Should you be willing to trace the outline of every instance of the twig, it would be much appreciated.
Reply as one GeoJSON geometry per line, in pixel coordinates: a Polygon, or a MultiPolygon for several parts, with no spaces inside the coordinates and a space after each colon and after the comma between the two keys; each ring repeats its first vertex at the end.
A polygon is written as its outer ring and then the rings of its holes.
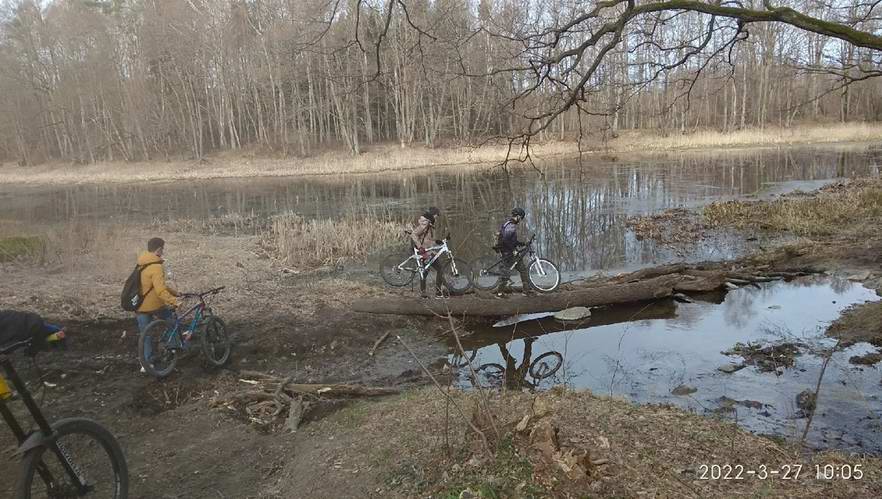
{"type": "Polygon", "coordinates": [[[368,355],[372,357],[375,353],[376,349],[387,339],[390,334],[390,331],[388,331],[382,335],[374,344],[368,355]]]}
{"type": "MultiPolygon", "coordinates": [[[[471,374],[472,383],[478,392],[481,401],[497,441],[500,439],[500,434],[493,417],[493,414],[489,406],[488,398],[481,385],[478,379],[477,374],[470,360],[466,360],[471,374]]],[[[460,352],[463,358],[467,358],[455,326],[452,315],[448,312],[448,318],[450,326],[460,352]]]]}
{"type": "Polygon", "coordinates": [[[839,338],[834,346],[829,351],[823,362],[814,393],[814,405],[808,417],[800,442],[801,447],[805,445],[806,438],[813,420],[813,417],[816,411],[819,393],[823,377],[824,377],[825,371],[834,353],[838,349],[841,342],[841,338],[839,338]]]}
{"type": "Polygon", "coordinates": [[[485,434],[467,417],[458,403],[450,395],[446,393],[432,373],[427,368],[419,359],[413,351],[404,341],[400,335],[396,335],[396,339],[400,342],[414,359],[420,367],[427,375],[438,389],[456,408],[464,420],[465,420],[472,430],[476,432],[481,438],[488,455],[492,455],[491,448],[485,434]]]}

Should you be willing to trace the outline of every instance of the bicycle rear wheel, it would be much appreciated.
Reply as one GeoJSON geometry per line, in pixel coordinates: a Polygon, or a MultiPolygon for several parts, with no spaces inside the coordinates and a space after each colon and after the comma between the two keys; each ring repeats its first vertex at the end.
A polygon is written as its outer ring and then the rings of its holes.
{"type": "Polygon", "coordinates": [[[478,289],[487,291],[495,289],[500,283],[502,276],[503,264],[497,264],[501,258],[490,255],[479,258],[473,263],[473,273],[472,284],[478,289]]]}
{"type": "Polygon", "coordinates": [[[442,268],[442,280],[451,295],[459,295],[464,293],[471,288],[471,267],[466,261],[456,258],[449,258],[442,268]]]}
{"type": "Polygon", "coordinates": [[[417,263],[413,258],[409,259],[410,254],[403,252],[398,252],[386,256],[382,261],[380,267],[380,272],[384,281],[391,286],[400,287],[406,286],[412,282],[417,272],[417,263]]]}
{"type": "Polygon", "coordinates": [[[151,375],[158,378],[162,378],[169,375],[174,369],[177,361],[177,348],[170,348],[169,343],[172,339],[173,332],[168,330],[172,327],[170,322],[163,320],[157,320],[150,323],[139,336],[139,357],[142,367],[151,375]]]}
{"type": "Polygon", "coordinates": [[[27,451],[22,461],[22,472],[17,486],[16,499],[68,498],[126,499],[128,495],[128,470],[124,454],[116,438],[106,429],[94,421],[82,418],[70,418],[57,421],[52,427],[57,438],[53,441],[27,451]],[[77,477],[71,475],[72,470],[77,477]]]}
{"type": "Polygon", "coordinates": [[[550,292],[555,290],[560,284],[560,273],[556,265],[552,262],[543,258],[538,258],[529,266],[529,277],[534,288],[541,292],[550,292]]]}
{"type": "Polygon", "coordinates": [[[202,350],[207,363],[214,367],[222,367],[229,361],[231,354],[231,343],[226,328],[225,324],[219,317],[213,316],[209,316],[206,320],[200,333],[202,350]]]}

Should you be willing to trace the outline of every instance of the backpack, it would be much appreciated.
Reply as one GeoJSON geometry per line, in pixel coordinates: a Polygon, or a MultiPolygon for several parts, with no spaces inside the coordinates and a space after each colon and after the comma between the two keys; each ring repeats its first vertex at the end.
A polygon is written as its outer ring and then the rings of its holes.
{"type": "Polygon", "coordinates": [[[512,223],[510,220],[506,220],[500,227],[498,232],[496,232],[495,237],[495,244],[493,247],[494,251],[501,252],[503,249],[503,233],[507,224],[512,223]]]}
{"type": "Polygon", "coordinates": [[[152,290],[152,285],[144,295],[141,294],[141,274],[148,266],[162,262],[152,262],[144,265],[136,265],[135,268],[126,280],[121,295],[121,306],[124,311],[136,312],[143,302],[145,296],[152,290]]]}

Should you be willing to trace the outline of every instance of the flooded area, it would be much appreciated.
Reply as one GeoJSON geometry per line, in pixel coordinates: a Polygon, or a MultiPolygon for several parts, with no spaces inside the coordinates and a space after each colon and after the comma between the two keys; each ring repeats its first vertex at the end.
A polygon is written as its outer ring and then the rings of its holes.
{"type": "Polygon", "coordinates": [[[454,248],[461,257],[475,258],[486,253],[495,230],[514,205],[523,206],[527,213],[525,232],[537,234],[540,254],[559,263],[565,273],[626,270],[673,261],[722,260],[739,256],[763,241],[746,242],[740,234],[722,233],[693,248],[674,250],[637,237],[625,224],[629,217],[660,212],[669,208],[697,206],[721,199],[770,196],[797,189],[813,189],[832,179],[878,175],[882,152],[865,146],[830,146],[732,151],[676,153],[618,160],[611,157],[586,156],[581,163],[577,159],[558,160],[542,165],[544,176],[527,167],[507,173],[499,169],[442,169],[426,172],[365,176],[187,181],[117,185],[76,185],[65,187],[0,187],[0,206],[4,218],[31,223],[141,223],[191,221],[228,221],[236,231],[258,231],[271,216],[294,212],[306,217],[333,218],[351,214],[410,222],[428,205],[440,206],[445,216],[441,223],[453,236],[454,248]]]}
{"type": "MultiPolygon", "coordinates": [[[[564,326],[553,319],[523,322],[508,327],[472,326],[462,342],[482,384],[545,389],[560,383],[642,403],[673,404],[698,412],[727,417],[753,432],[799,439],[807,420],[796,396],[807,389],[814,393],[826,351],[836,343],[824,335],[825,328],[848,306],[879,298],[860,284],[823,277],[809,278],[744,287],[694,303],[677,303],[669,299],[648,304],[596,309],[583,324],[564,326]],[[737,355],[726,355],[737,343],[761,345],[786,345],[794,347],[796,356],[771,359],[772,365],[752,365],[737,355]],[[735,372],[721,372],[730,364],[735,372]]],[[[882,453],[882,388],[879,368],[849,364],[849,358],[875,349],[864,342],[834,353],[823,377],[808,443],[820,448],[835,447],[857,452],[882,453]]],[[[459,368],[460,384],[469,387],[469,369],[459,368]]],[[[451,356],[452,364],[465,364],[459,356],[451,356]]]]}

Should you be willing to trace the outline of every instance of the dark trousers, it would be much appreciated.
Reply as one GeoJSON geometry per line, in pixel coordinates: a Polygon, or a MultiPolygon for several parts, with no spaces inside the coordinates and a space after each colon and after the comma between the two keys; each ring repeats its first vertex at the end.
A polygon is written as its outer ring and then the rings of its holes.
{"type": "Polygon", "coordinates": [[[442,279],[442,270],[446,261],[446,256],[441,256],[430,265],[426,270],[426,274],[420,278],[420,289],[421,295],[426,295],[426,282],[428,275],[428,271],[434,268],[436,277],[435,280],[435,291],[436,295],[440,295],[442,292],[443,277],[442,279]]]}
{"type": "Polygon", "coordinates": [[[501,289],[508,285],[510,280],[510,273],[509,268],[514,264],[520,275],[523,284],[523,288],[525,291],[533,288],[532,284],[529,278],[529,271],[522,258],[518,258],[514,253],[503,253],[504,261],[503,275],[499,287],[501,289]],[[515,263],[515,258],[518,261],[515,263]]]}

